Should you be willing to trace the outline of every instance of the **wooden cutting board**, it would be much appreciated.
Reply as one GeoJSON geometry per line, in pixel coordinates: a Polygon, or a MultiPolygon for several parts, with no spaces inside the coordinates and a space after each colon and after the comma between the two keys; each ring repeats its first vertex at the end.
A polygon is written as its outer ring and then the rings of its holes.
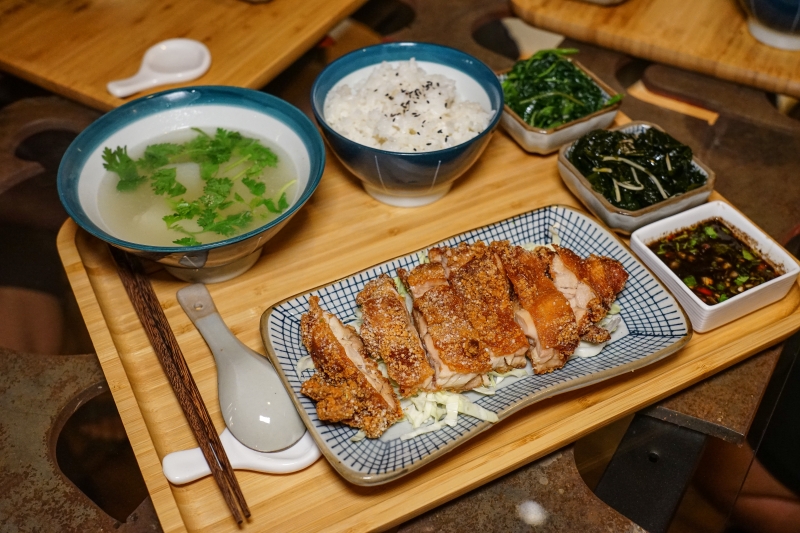
{"type": "Polygon", "coordinates": [[[150,0],[120,1],[50,0],[44,1],[0,0],[0,68],[58,94],[98,109],[109,110],[142,95],[178,86],[165,85],[121,100],[106,91],[107,82],[132,76],[138,71],[143,54],[151,46],[170,37],[190,38],[203,42],[211,52],[212,62],[208,72],[188,85],[225,85],[259,89],[323,38],[330,29],[357,9],[366,0],[277,0],[255,4],[240,0],[150,0]]]}
{"type": "MultiPolygon", "coordinates": [[[[559,448],[596,429],[701,380],[785,338],[800,328],[800,286],[795,285],[784,299],[745,318],[706,334],[696,334],[684,349],[658,363],[602,383],[545,400],[511,417],[422,469],[384,486],[360,487],[345,482],[323,458],[302,472],[285,475],[236,472],[253,514],[243,531],[383,531],[559,448]]],[[[243,343],[264,354],[259,332],[259,318],[266,308],[286,298],[436,242],[449,236],[550,204],[580,205],[559,180],[555,156],[543,157],[527,154],[500,130],[473,169],[458,180],[449,194],[433,205],[411,209],[388,207],[368,197],[360,184],[330,155],[320,186],[308,203],[268,245],[253,269],[235,279],[208,287],[222,317],[243,343]]],[[[117,275],[106,246],[68,221],[59,234],[58,244],[61,256],[165,532],[238,530],[211,477],[183,486],[170,486],[161,472],[160,459],[171,452],[197,446],[117,275]]],[[[175,292],[186,285],[157,268],[151,274],[153,285],[218,430],[225,428],[219,412],[213,356],[177,302],[175,292]]]]}
{"type": "Polygon", "coordinates": [[[513,12],[531,25],[558,33],[577,40],[595,44],[649,60],[674,66],[780,94],[800,97],[800,51],[786,51],[770,47],[755,40],[748,31],[745,13],[740,9],[736,0],[631,0],[615,6],[602,6],[578,0],[511,0],[513,12]]]}

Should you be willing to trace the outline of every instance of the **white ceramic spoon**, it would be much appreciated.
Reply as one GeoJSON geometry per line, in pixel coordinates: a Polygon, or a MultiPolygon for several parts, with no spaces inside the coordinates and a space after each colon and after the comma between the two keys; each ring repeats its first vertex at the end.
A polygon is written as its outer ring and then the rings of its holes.
{"type": "Polygon", "coordinates": [[[132,77],[126,79],[113,81],[107,84],[107,90],[116,97],[123,98],[144,90],[164,84],[184,82],[198,78],[208,70],[211,62],[211,56],[207,47],[202,43],[192,39],[176,38],[163,41],[151,46],[145,53],[138,73],[132,77]]]}
{"type": "Polygon", "coordinates": [[[214,354],[218,375],[218,394],[221,411],[226,425],[235,438],[248,447],[261,452],[273,452],[290,447],[302,437],[306,429],[278,375],[267,359],[249,348],[235,337],[222,320],[206,287],[202,284],[194,284],[177,291],[177,298],[179,303],[200,332],[214,354]]]}

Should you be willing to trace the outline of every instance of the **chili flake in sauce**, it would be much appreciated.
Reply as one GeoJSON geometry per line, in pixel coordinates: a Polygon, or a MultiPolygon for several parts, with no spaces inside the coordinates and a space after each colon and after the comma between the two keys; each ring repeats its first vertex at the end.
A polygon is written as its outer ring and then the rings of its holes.
{"type": "Polygon", "coordinates": [[[714,305],[781,275],[776,268],[761,258],[759,254],[740,239],[719,219],[713,219],[696,224],[647,245],[706,305],[714,305]]]}

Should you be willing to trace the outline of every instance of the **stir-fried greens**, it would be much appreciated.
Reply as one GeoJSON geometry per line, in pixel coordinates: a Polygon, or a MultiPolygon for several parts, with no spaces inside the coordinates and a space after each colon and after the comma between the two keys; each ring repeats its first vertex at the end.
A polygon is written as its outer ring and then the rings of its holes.
{"type": "Polygon", "coordinates": [[[575,49],[542,50],[525,60],[518,61],[502,80],[505,102],[527,124],[536,128],[551,129],[591,114],[615,103],[621,99],[621,95],[615,95],[609,98],[589,76],[570,61],[565,56],[577,53],[575,49]]]}
{"type": "Polygon", "coordinates": [[[629,210],[637,210],[697,188],[706,183],[708,177],[692,163],[692,149],[657,128],[648,128],[638,134],[617,131],[595,130],[585,135],[574,144],[567,157],[577,169],[589,182],[595,191],[600,192],[612,205],[629,210]]]}
{"type": "Polygon", "coordinates": [[[720,303],[747,290],[777,277],[781,274],[754,250],[737,237],[731,229],[718,219],[711,219],[674,233],[650,244],[648,246],[703,302],[709,305],[720,303]]]}

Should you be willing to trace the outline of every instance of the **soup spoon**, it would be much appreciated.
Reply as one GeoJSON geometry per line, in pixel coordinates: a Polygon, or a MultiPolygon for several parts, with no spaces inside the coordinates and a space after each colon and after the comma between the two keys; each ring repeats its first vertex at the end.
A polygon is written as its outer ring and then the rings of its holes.
{"type": "Polygon", "coordinates": [[[138,73],[132,77],[125,79],[113,81],[107,84],[107,90],[116,97],[123,98],[139,92],[159,85],[189,81],[198,78],[208,70],[211,62],[211,56],[207,47],[202,43],[192,39],[177,38],[166,40],[158,43],[149,48],[144,55],[138,73]]]}
{"type": "Polygon", "coordinates": [[[285,449],[294,444],[304,435],[306,429],[277,373],[268,360],[238,340],[228,328],[217,311],[210,294],[204,284],[197,283],[177,291],[177,298],[181,306],[200,332],[213,353],[218,373],[218,394],[221,411],[226,425],[235,438],[248,447],[261,452],[272,452],[285,449]]]}

